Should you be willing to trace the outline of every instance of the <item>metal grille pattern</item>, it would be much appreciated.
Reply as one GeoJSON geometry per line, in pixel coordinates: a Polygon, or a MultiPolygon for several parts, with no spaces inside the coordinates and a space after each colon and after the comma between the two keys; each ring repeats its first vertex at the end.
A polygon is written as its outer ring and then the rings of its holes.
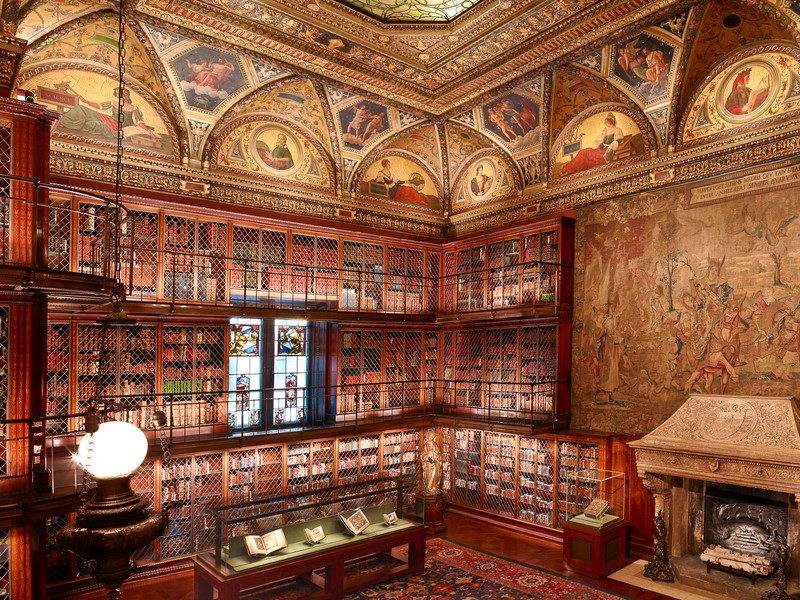
{"type": "Polygon", "coordinates": [[[403,384],[406,378],[405,365],[404,340],[404,332],[388,331],[386,335],[385,368],[386,394],[386,402],[388,408],[396,408],[402,406],[403,384]]]}
{"type": "Polygon", "coordinates": [[[492,511],[510,516],[515,516],[516,482],[516,435],[484,432],[484,456],[485,496],[486,508],[492,511]]]}
{"type": "Polygon", "coordinates": [[[334,457],[334,440],[315,441],[311,445],[312,454],[311,459],[310,472],[313,490],[323,489],[332,485],[334,478],[334,470],[335,466],[334,457]]]}
{"type": "Polygon", "coordinates": [[[222,505],[223,499],[223,458],[221,453],[207,454],[193,457],[194,467],[194,475],[192,515],[195,544],[195,551],[199,552],[213,548],[215,539],[214,521],[206,512],[206,507],[222,505]]]}
{"type": "Polygon", "coordinates": [[[156,296],[158,266],[160,255],[158,251],[158,214],[139,211],[129,211],[121,226],[120,237],[121,267],[121,281],[125,284],[128,297],[137,299],[152,298],[156,296]]]}
{"type": "MultiPolygon", "coordinates": [[[[131,489],[145,501],[147,507],[154,508],[157,504],[156,500],[155,477],[155,462],[151,461],[145,461],[134,474],[131,479],[131,489]]],[[[155,542],[151,542],[150,544],[138,550],[132,555],[132,559],[139,565],[147,564],[155,562],[155,542]]]]}
{"type": "Polygon", "coordinates": [[[197,275],[197,290],[196,295],[197,299],[209,302],[215,302],[224,301],[226,297],[227,255],[227,227],[225,223],[211,222],[200,222],[198,226],[197,275]]]}
{"type": "Polygon", "coordinates": [[[428,277],[426,281],[427,292],[427,311],[434,313],[438,311],[439,303],[439,289],[438,285],[440,269],[441,253],[428,252],[428,277]]]}
{"type": "MultiPolygon", "coordinates": [[[[9,227],[11,187],[9,179],[4,178],[0,178],[0,248],[2,257],[5,261],[10,258],[9,237],[9,227]]],[[[11,160],[12,142],[11,127],[1,123],[0,128],[0,174],[11,174],[11,160]]]]}
{"type": "MultiPolygon", "coordinates": [[[[69,551],[58,544],[56,536],[69,521],[69,514],[59,514],[48,517],[46,522],[47,536],[46,556],[47,564],[46,576],[48,584],[64,581],[71,578],[71,555],[69,551]]],[[[8,532],[0,529],[0,553],[6,553],[0,557],[0,597],[9,597],[3,595],[4,590],[2,582],[7,582],[8,573],[3,571],[3,567],[7,565],[8,552],[7,541],[8,532]]],[[[5,589],[7,595],[11,590],[5,589]]]]}
{"type": "Polygon", "coordinates": [[[404,357],[406,381],[411,382],[404,386],[403,400],[404,406],[419,406],[421,402],[421,387],[422,373],[421,369],[422,353],[422,332],[414,331],[407,331],[405,335],[404,357]]]}
{"type": "Polygon", "coordinates": [[[116,419],[123,419],[141,428],[149,428],[153,426],[152,419],[153,408],[152,403],[152,396],[155,391],[156,351],[156,326],[134,325],[119,328],[117,349],[119,354],[118,373],[118,388],[116,393],[123,396],[119,401],[123,412],[116,419]]]}
{"type": "Polygon", "coordinates": [[[231,504],[235,504],[248,502],[254,499],[254,491],[256,483],[256,467],[259,457],[254,449],[245,451],[230,451],[228,458],[228,498],[227,503],[231,504]]]}
{"type": "Polygon", "coordinates": [[[383,335],[381,331],[364,331],[363,336],[363,371],[362,380],[364,384],[360,410],[372,410],[381,408],[381,394],[380,383],[382,379],[382,339],[383,335]]]}
{"type": "Polygon", "coordinates": [[[270,295],[281,294],[287,289],[286,267],[287,255],[287,233],[267,230],[261,230],[261,261],[259,265],[261,272],[261,284],[260,289],[267,291],[270,295]]]}
{"type": "Polygon", "coordinates": [[[283,446],[271,446],[258,449],[259,456],[257,460],[256,487],[256,494],[257,498],[264,498],[283,494],[283,446]]]}
{"type": "Polygon", "coordinates": [[[49,199],[47,235],[47,257],[48,267],[54,270],[65,271],[70,270],[71,224],[70,199],[51,194],[49,199]]]}
{"type": "Polygon", "coordinates": [[[362,480],[374,478],[378,475],[380,468],[379,453],[380,435],[375,435],[339,439],[338,444],[338,484],[355,483],[362,480]]]}
{"type": "Polygon", "coordinates": [[[519,505],[518,518],[538,524],[553,527],[555,487],[554,486],[554,441],[546,439],[530,437],[521,437],[520,442],[519,458],[520,464],[519,489],[519,505]]]}
{"type": "Polygon", "coordinates": [[[194,299],[194,291],[195,287],[193,263],[196,244],[196,227],[194,222],[182,217],[172,216],[166,216],[165,220],[164,271],[163,294],[164,298],[187,299],[194,299]]]}
{"type": "Polygon", "coordinates": [[[70,324],[51,324],[48,326],[47,373],[47,432],[52,434],[69,432],[68,420],[64,418],[58,418],[59,415],[66,415],[70,413],[70,396],[69,392],[70,380],[69,364],[70,352],[70,324]]]}
{"type": "Polygon", "coordinates": [[[393,477],[412,474],[416,473],[416,464],[418,459],[419,443],[419,430],[408,430],[396,432],[384,432],[383,437],[383,467],[384,475],[393,477]]]}
{"type": "Polygon", "coordinates": [[[330,238],[317,237],[317,250],[314,274],[314,286],[313,290],[315,294],[329,296],[338,296],[339,252],[339,245],[338,240],[330,238]]]}
{"type": "Polygon", "coordinates": [[[311,477],[309,465],[311,461],[311,448],[309,443],[302,444],[291,444],[287,447],[286,470],[286,494],[293,494],[307,492],[310,490],[311,477]]]}
{"type": "Polygon", "coordinates": [[[192,534],[192,458],[165,459],[162,463],[161,484],[161,495],[162,509],[168,514],[168,525],[165,534],[159,538],[160,559],[164,559],[191,554],[193,550],[192,534]]]}
{"type": "Polygon", "coordinates": [[[105,244],[105,236],[108,228],[107,215],[107,210],[105,206],[92,203],[79,203],[78,207],[79,215],[78,259],[78,271],[84,273],[98,274],[102,273],[102,266],[104,258],[105,244]]]}
{"type": "Polygon", "coordinates": [[[557,378],[556,366],[557,362],[557,330],[555,324],[538,326],[524,327],[521,330],[520,357],[520,384],[523,402],[522,409],[537,412],[552,412],[554,405],[554,400],[557,378]]]}
{"type": "Polygon", "coordinates": [[[340,388],[337,403],[337,413],[348,413],[355,412],[357,404],[357,399],[360,393],[361,363],[361,344],[362,332],[355,330],[341,330],[339,365],[339,382],[340,388]]]}
{"type": "Polygon", "coordinates": [[[454,406],[456,402],[454,381],[455,369],[454,365],[455,347],[455,333],[451,331],[444,331],[442,334],[442,373],[441,377],[443,381],[442,398],[443,403],[447,405],[454,406]]]}
{"type": "Polygon", "coordinates": [[[594,498],[597,494],[596,484],[588,483],[582,486],[580,491],[574,487],[574,472],[582,468],[591,469],[596,469],[598,465],[599,448],[597,444],[568,441],[560,441],[558,447],[558,527],[562,527],[566,519],[582,509],[579,503],[581,499],[594,498]],[[574,489],[567,489],[571,483],[574,489]],[[568,480],[572,478],[572,483],[568,480]]]}
{"type": "Polygon", "coordinates": [[[447,252],[445,255],[445,281],[443,286],[444,308],[444,312],[450,313],[455,312],[457,287],[456,266],[456,261],[455,252],[447,252]]]}
{"type": "Polygon", "coordinates": [[[235,226],[233,228],[231,279],[231,297],[246,294],[249,299],[257,290],[261,289],[260,278],[260,238],[259,229],[235,226]]]}
{"type": "Polygon", "coordinates": [[[453,482],[452,497],[455,504],[479,508],[481,504],[481,482],[483,478],[483,471],[481,458],[482,452],[482,431],[456,428],[455,432],[454,455],[454,463],[452,471],[453,482]]]}
{"type": "Polygon", "coordinates": [[[425,404],[433,404],[437,401],[436,394],[436,381],[440,379],[439,375],[438,366],[439,332],[425,332],[425,355],[424,353],[425,367],[424,377],[425,383],[425,396],[424,400],[425,404]]]}

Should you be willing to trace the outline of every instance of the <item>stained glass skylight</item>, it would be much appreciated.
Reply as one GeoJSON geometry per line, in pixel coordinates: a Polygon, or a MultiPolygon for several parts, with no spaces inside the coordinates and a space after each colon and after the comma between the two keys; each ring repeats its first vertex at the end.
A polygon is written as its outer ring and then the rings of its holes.
{"type": "Polygon", "coordinates": [[[338,0],[342,3],[387,23],[448,23],[464,12],[478,4],[480,0],[338,0]]]}

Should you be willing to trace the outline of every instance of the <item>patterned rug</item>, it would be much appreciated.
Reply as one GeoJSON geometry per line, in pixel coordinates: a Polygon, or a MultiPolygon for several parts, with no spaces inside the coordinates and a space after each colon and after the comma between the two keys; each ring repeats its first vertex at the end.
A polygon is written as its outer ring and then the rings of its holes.
{"type": "MultiPolygon", "coordinates": [[[[542,600],[552,599],[567,600],[619,600],[621,597],[563,577],[548,571],[501,558],[443,538],[432,538],[426,542],[426,569],[423,574],[396,578],[383,583],[345,595],[348,600],[433,600],[446,599],[471,600],[519,600],[523,599],[542,600]]],[[[284,600],[301,600],[316,588],[304,583],[296,583],[247,597],[250,600],[265,600],[269,598],[280,598],[284,600]]],[[[385,563],[373,560],[362,563],[353,568],[359,573],[386,567],[385,563]]]]}

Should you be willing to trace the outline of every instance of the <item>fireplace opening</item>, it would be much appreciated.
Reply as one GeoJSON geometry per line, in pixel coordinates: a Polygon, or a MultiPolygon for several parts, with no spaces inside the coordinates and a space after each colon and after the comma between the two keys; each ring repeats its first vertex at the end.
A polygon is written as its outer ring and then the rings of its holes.
{"type": "Polygon", "coordinates": [[[777,554],[778,540],[787,540],[789,512],[788,514],[789,501],[788,494],[721,484],[707,483],[704,505],[703,543],[705,547],[720,546],[732,551],[767,558],[773,563],[777,563],[779,559],[777,554]]]}

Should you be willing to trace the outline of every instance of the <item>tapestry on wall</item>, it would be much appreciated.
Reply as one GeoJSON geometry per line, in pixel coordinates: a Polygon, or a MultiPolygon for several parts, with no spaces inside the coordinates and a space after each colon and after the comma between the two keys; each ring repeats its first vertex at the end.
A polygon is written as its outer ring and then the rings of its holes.
{"type": "Polygon", "coordinates": [[[763,395],[793,395],[800,377],[800,218],[800,194],[797,190],[800,167],[793,167],[701,187],[645,195],[580,209],[576,231],[575,320],[573,354],[573,425],[633,434],[647,433],[669,416],[692,392],[763,395]]]}

